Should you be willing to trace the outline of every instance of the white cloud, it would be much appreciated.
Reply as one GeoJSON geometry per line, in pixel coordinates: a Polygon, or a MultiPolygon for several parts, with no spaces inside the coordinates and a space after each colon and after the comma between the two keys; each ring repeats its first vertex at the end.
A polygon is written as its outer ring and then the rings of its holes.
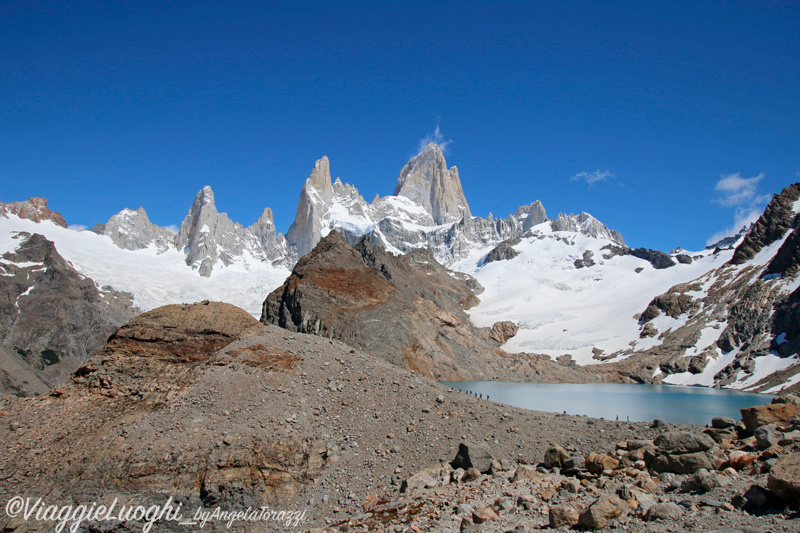
{"type": "Polygon", "coordinates": [[[179,230],[179,228],[177,225],[173,224],[170,225],[166,226],[165,225],[164,229],[173,234],[177,234],[179,230]]]}
{"type": "Polygon", "coordinates": [[[713,189],[722,195],[714,201],[726,207],[736,206],[740,206],[759,201],[761,197],[757,197],[757,190],[758,184],[765,176],[763,172],[756,176],[749,178],[744,178],[738,173],[722,176],[713,189]]]}
{"type": "Polygon", "coordinates": [[[586,182],[589,186],[595,183],[607,181],[611,179],[615,179],[616,177],[613,173],[608,170],[597,170],[593,172],[581,172],[573,176],[569,181],[581,181],[586,182]]]}
{"type": "Polygon", "coordinates": [[[71,229],[78,232],[88,230],[87,226],[79,224],[70,224],[69,226],[68,224],[68,229],[71,229]]]}
{"type": "Polygon", "coordinates": [[[427,135],[420,140],[418,148],[418,153],[423,151],[426,146],[432,142],[437,144],[441,148],[442,153],[446,154],[448,148],[452,141],[451,139],[446,139],[441,131],[438,121],[436,127],[433,133],[427,135]]]}
{"type": "Polygon", "coordinates": [[[708,246],[716,243],[726,237],[734,236],[735,235],[744,228],[748,227],[753,223],[758,220],[764,209],[746,208],[737,208],[735,216],[735,220],[733,224],[727,228],[714,234],[706,240],[706,245],[708,246]]]}
{"type": "Polygon", "coordinates": [[[735,207],[734,221],[732,225],[723,230],[716,233],[707,239],[706,244],[711,245],[726,237],[735,235],[744,228],[755,222],[763,212],[766,205],[773,196],[769,194],[759,194],[758,184],[766,176],[763,172],[751,178],[744,178],[738,173],[721,176],[714,188],[720,195],[713,201],[724,207],[735,207]]]}

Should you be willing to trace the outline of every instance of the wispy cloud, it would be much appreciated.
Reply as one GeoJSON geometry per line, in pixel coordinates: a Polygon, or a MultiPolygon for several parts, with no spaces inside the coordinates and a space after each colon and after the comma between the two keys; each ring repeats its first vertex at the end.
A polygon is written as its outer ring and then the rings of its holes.
{"type": "Polygon", "coordinates": [[[737,234],[744,228],[748,227],[753,223],[758,220],[763,210],[751,208],[737,208],[735,215],[735,219],[732,225],[723,230],[716,233],[707,239],[705,244],[708,246],[716,243],[723,239],[737,234]]]}
{"type": "Polygon", "coordinates": [[[68,224],[68,229],[71,229],[78,232],[88,230],[87,226],[79,224],[70,224],[69,226],[68,224]]]}
{"type": "Polygon", "coordinates": [[[763,197],[757,196],[758,183],[765,177],[763,172],[756,176],[749,178],[744,178],[738,173],[722,176],[713,189],[721,194],[715,201],[724,207],[741,206],[763,200],[763,197]]]}
{"type": "Polygon", "coordinates": [[[438,120],[436,127],[433,133],[427,135],[420,140],[418,148],[418,153],[423,151],[426,146],[432,142],[437,144],[445,155],[449,146],[452,142],[452,139],[446,139],[440,128],[438,120]]]}
{"type": "Polygon", "coordinates": [[[603,182],[617,178],[614,174],[608,170],[597,170],[593,172],[581,172],[571,177],[569,181],[575,182],[579,181],[584,182],[591,186],[596,183],[603,182]]]}
{"type": "Polygon", "coordinates": [[[706,242],[707,246],[713,244],[726,237],[732,236],[756,221],[762,213],[764,208],[771,198],[771,194],[761,194],[758,190],[758,184],[766,176],[763,172],[751,178],[744,178],[738,173],[721,176],[714,189],[719,195],[712,201],[724,207],[735,208],[733,224],[709,237],[706,242]]]}
{"type": "Polygon", "coordinates": [[[177,225],[173,224],[170,225],[166,226],[165,225],[164,229],[173,234],[177,234],[179,230],[179,228],[177,225]]]}

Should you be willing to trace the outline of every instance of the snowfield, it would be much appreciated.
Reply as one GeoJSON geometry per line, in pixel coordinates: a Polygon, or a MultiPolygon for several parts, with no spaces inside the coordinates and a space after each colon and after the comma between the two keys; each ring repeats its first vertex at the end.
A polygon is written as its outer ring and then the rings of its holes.
{"type": "MultiPolygon", "coordinates": [[[[668,269],[656,270],[649,262],[630,256],[616,256],[604,259],[610,252],[601,248],[613,242],[574,232],[553,232],[548,222],[532,227],[533,236],[524,238],[514,248],[520,255],[510,260],[481,264],[481,260],[491,249],[481,250],[450,267],[474,276],[486,290],[479,296],[480,304],[468,311],[476,326],[485,327],[501,320],[511,320],[520,326],[520,331],[502,347],[511,353],[530,352],[550,355],[554,359],[568,352],[578,364],[594,364],[593,347],[607,354],[633,346],[644,350],[659,341],[639,338],[640,327],[636,316],[644,311],[653,297],[667,291],[671,286],[693,280],[720,266],[730,259],[733,252],[726,249],[715,256],[710,250],[687,254],[696,259],[689,265],[679,263],[668,269]],[[574,262],[588,250],[592,252],[595,265],[576,269],[574,262]]],[[[656,318],[659,331],[679,325],[681,321],[662,315],[656,318]]]]}
{"type": "Polygon", "coordinates": [[[39,233],[55,243],[57,251],[81,273],[93,279],[100,287],[109,286],[116,290],[133,294],[135,305],[144,311],[171,303],[191,303],[206,300],[224,301],[238,306],[259,318],[262,304],[268,294],[283,283],[290,273],[289,268],[272,266],[254,258],[246,252],[229,267],[217,263],[211,277],[206,278],[185,264],[184,254],[174,249],[161,252],[154,246],[141,250],[124,250],[115,245],[110,237],[98,235],[90,231],[78,231],[61,227],[49,221],[37,223],[11,215],[7,218],[0,217],[0,251],[15,250],[21,241],[13,238],[18,232],[39,233]]]}

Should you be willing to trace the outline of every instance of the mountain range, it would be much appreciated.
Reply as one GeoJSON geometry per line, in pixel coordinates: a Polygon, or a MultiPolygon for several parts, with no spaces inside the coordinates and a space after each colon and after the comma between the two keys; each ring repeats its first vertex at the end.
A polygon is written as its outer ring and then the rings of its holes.
{"type": "MultiPolygon", "coordinates": [[[[473,217],[455,166],[448,168],[441,148],[432,142],[401,169],[393,194],[366,201],[354,186],[331,178],[329,158],[318,159],[302,188],[294,221],[284,236],[277,231],[268,207],[254,224],[245,227],[217,210],[210,186],[199,191],[176,234],[151,222],[144,208],[125,209],[88,231],[74,231],[39,198],[0,205],[0,243],[3,295],[12,326],[31,313],[23,303],[34,300],[44,286],[31,272],[51,272],[43,260],[19,255],[26,246],[50,246],[73,272],[74,283],[88,279],[100,295],[92,310],[124,301],[119,313],[98,313],[113,317],[105,327],[119,325],[134,314],[166,304],[216,300],[232,303],[258,317],[268,295],[288,279],[294,266],[335,230],[345,244],[383,250],[394,256],[425,252],[429,257],[411,259],[420,276],[444,275],[416,267],[428,260],[469,276],[478,300],[461,318],[480,331],[507,321],[520,331],[501,342],[504,353],[559,362],[562,368],[600,364],[638,381],[726,386],[773,392],[800,384],[797,363],[797,276],[800,185],[795,184],[774,197],[759,222],[730,239],[700,251],[676,250],[670,253],[627,247],[622,236],[587,213],[562,214],[550,219],[538,199],[505,218],[473,217]]],[[[52,386],[86,359],[90,344],[77,351],[62,340],[49,346],[33,346],[12,334],[13,327],[3,326],[7,368],[29,365],[46,386],[52,386]]],[[[85,327],[104,332],[93,317],[85,327]]],[[[20,392],[20,386],[5,384],[4,391],[20,392]]],[[[59,326],[53,323],[32,327],[34,331],[59,326]]],[[[453,375],[477,375],[473,367],[453,375]]],[[[354,340],[362,349],[371,343],[354,340]]],[[[335,269],[335,262],[321,262],[335,269]]]]}

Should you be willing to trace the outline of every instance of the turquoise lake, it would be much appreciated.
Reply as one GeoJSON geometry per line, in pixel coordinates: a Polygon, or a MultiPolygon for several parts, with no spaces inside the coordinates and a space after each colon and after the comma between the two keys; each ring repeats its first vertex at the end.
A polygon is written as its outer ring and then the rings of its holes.
{"type": "Polygon", "coordinates": [[[709,424],[714,416],[729,416],[737,420],[741,418],[740,409],[771,402],[773,396],[741,392],[732,390],[685,386],[605,383],[591,384],[554,384],[495,382],[442,382],[447,386],[464,391],[471,391],[495,402],[533,410],[582,415],[610,420],[651,421],[658,418],[676,424],[709,424]]]}

